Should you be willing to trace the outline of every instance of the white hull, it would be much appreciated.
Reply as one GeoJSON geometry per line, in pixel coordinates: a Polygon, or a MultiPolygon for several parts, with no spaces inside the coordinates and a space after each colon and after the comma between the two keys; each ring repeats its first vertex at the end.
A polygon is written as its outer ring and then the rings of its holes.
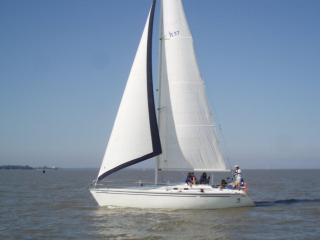
{"type": "Polygon", "coordinates": [[[166,186],[158,187],[160,186],[121,188],[93,188],[89,190],[100,206],[120,207],[141,208],[173,209],[213,209],[239,207],[249,207],[254,206],[254,202],[250,198],[243,190],[234,190],[214,188],[208,185],[197,185],[190,187],[187,185],[178,185],[174,186],[166,186]]]}

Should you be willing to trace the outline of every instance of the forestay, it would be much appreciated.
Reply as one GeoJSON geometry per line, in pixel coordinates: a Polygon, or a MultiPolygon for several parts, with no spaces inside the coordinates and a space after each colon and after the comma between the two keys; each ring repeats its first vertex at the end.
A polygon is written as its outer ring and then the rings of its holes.
{"type": "Polygon", "coordinates": [[[199,71],[195,55],[192,36],[185,16],[181,0],[162,0],[162,11],[160,23],[161,30],[160,57],[160,94],[159,123],[160,135],[163,153],[159,158],[158,168],[162,170],[184,170],[207,171],[222,171],[226,170],[226,166],[220,150],[215,130],[212,116],[209,109],[205,91],[205,87],[199,71]]]}

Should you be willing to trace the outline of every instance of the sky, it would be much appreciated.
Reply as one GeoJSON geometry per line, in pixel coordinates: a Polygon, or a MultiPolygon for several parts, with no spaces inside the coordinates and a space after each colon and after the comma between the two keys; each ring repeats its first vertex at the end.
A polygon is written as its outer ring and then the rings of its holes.
{"type": "MultiPolygon", "coordinates": [[[[67,0],[27,0],[0,0],[0,164],[27,164],[33,166],[88,167],[99,168],[125,85],[151,2],[147,0],[67,0]]],[[[320,0],[223,0],[184,0],[184,7],[193,36],[198,61],[210,104],[221,127],[226,156],[230,164],[238,164],[244,168],[263,169],[292,168],[320,168],[320,23],[320,0]]],[[[156,67],[158,42],[154,46],[154,62],[156,67]]],[[[154,40],[157,41],[158,23],[156,18],[154,40]]],[[[153,167],[150,160],[139,167],[153,167]]],[[[154,77],[158,70],[154,66],[154,77]]]]}

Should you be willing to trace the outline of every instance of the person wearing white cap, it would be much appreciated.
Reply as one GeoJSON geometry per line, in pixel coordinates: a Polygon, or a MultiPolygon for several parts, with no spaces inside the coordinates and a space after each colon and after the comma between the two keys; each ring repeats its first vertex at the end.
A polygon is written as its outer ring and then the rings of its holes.
{"type": "Polygon", "coordinates": [[[242,178],[242,172],[239,166],[237,165],[235,165],[234,168],[235,168],[233,173],[234,183],[236,188],[240,188],[240,186],[242,178]]]}

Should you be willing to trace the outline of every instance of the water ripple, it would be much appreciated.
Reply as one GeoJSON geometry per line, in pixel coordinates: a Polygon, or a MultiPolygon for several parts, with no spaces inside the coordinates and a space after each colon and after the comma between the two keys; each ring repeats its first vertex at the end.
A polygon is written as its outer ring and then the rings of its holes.
{"type": "Polygon", "coordinates": [[[272,206],[277,205],[286,205],[302,203],[320,203],[320,199],[283,199],[283,200],[265,201],[256,201],[255,203],[257,208],[258,207],[272,206]]]}

